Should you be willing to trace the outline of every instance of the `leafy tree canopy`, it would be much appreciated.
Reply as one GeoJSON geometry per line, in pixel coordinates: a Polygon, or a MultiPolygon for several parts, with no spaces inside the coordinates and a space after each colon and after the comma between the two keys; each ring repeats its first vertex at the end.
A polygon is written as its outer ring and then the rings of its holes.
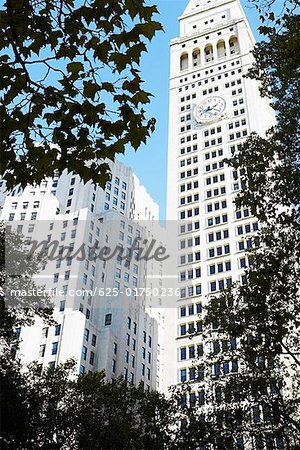
{"type": "Polygon", "coordinates": [[[73,371],[72,361],[54,368],[49,368],[41,372],[38,366],[34,365],[30,367],[27,373],[21,373],[19,365],[12,367],[6,374],[0,373],[1,383],[5,390],[1,392],[2,408],[2,448],[27,449],[45,448],[58,449],[62,448],[87,449],[95,448],[100,449],[164,449],[171,441],[172,414],[173,408],[172,403],[156,392],[146,392],[142,386],[136,387],[127,383],[120,378],[107,383],[103,372],[91,373],[77,378],[73,371]]]}
{"type": "Polygon", "coordinates": [[[67,167],[69,171],[76,171],[84,181],[92,180],[103,185],[108,178],[109,168],[103,161],[104,157],[113,160],[116,153],[123,153],[127,144],[137,149],[154,130],[155,120],[146,118],[144,107],[150,100],[151,94],[142,90],[142,81],[138,70],[142,53],[146,51],[146,42],[151,40],[162,26],[152,18],[157,12],[156,6],[146,6],[146,0],[88,0],[84,1],[66,0],[6,0],[0,12],[1,29],[0,40],[1,143],[2,157],[1,173],[6,178],[9,189],[19,183],[24,187],[27,183],[40,182],[45,176],[51,176],[56,168],[61,171],[67,167]]]}

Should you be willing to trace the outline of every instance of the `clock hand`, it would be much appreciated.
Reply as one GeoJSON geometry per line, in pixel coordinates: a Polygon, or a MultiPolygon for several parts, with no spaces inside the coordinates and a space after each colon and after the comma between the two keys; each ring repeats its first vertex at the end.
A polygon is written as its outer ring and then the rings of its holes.
{"type": "Polygon", "coordinates": [[[211,112],[216,111],[217,113],[221,111],[215,108],[210,108],[204,112],[208,113],[206,112],[211,112]]]}

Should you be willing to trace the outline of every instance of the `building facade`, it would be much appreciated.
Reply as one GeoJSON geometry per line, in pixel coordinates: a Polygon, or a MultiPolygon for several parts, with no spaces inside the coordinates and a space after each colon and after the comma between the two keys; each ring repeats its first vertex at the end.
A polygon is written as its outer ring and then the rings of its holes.
{"type": "MultiPolygon", "coordinates": [[[[206,355],[201,336],[202,324],[201,318],[203,305],[221,289],[237,281],[242,281],[243,273],[248,264],[245,250],[251,246],[251,237],[259,225],[248,209],[237,210],[235,201],[240,189],[240,173],[236,173],[223,160],[237,152],[251,131],[263,135],[274,122],[274,115],[266,100],[260,97],[258,82],[244,77],[253,61],[251,51],[254,45],[254,38],[239,0],[190,0],[180,20],[180,36],[171,41],[169,136],[167,219],[178,223],[177,230],[178,256],[177,271],[180,296],[169,316],[173,345],[168,353],[168,365],[173,367],[169,374],[169,385],[194,380],[195,374],[193,367],[196,356],[206,355]]],[[[227,361],[224,370],[228,373],[239,371],[238,361],[227,361]]]]}
{"type": "Polygon", "coordinates": [[[44,286],[50,294],[54,307],[55,326],[48,326],[38,317],[34,326],[18,329],[19,353],[25,365],[36,360],[42,367],[53,366],[74,358],[76,373],[105,370],[108,381],[122,375],[130,383],[138,385],[142,381],[146,389],[157,389],[162,382],[161,346],[157,341],[163,330],[163,314],[153,307],[153,299],[142,290],[150,284],[151,274],[159,269],[136,255],[143,240],[152,236],[154,224],[158,219],[158,207],[130,169],[117,161],[111,166],[112,172],[111,181],[106,184],[105,189],[91,183],[84,184],[76,174],[64,172],[44,181],[38,186],[28,186],[24,189],[17,187],[10,193],[3,192],[1,219],[24,236],[29,247],[34,242],[43,243],[52,250],[56,245],[56,257],[49,260],[35,280],[37,286],[44,286]],[[97,257],[93,260],[92,249],[113,251],[121,248],[113,257],[97,257]]]}
{"type": "MultiPolygon", "coordinates": [[[[10,197],[18,196],[22,195],[31,199],[37,197],[43,198],[48,195],[54,196],[58,200],[60,213],[67,214],[85,208],[95,214],[100,214],[109,210],[114,210],[130,219],[150,221],[154,221],[158,220],[159,212],[158,206],[151,197],[131,169],[115,159],[115,162],[110,164],[112,176],[110,181],[106,183],[105,189],[91,182],[84,183],[76,173],[68,173],[67,169],[61,173],[55,172],[53,178],[45,179],[40,185],[28,186],[24,189],[17,185],[9,194],[10,197]]],[[[5,181],[0,181],[0,211],[8,194],[5,187],[5,181]]],[[[17,213],[14,217],[18,218],[17,213]]]]}

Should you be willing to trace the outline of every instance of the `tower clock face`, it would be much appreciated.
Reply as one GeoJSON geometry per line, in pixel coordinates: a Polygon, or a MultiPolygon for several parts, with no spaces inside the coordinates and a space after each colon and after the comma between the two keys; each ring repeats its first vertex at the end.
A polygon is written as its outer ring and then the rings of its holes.
{"type": "Polygon", "coordinates": [[[226,106],[226,102],[222,97],[216,96],[212,96],[207,98],[197,105],[194,110],[194,117],[198,123],[204,123],[204,124],[213,122],[221,118],[222,115],[225,110],[226,106]]]}

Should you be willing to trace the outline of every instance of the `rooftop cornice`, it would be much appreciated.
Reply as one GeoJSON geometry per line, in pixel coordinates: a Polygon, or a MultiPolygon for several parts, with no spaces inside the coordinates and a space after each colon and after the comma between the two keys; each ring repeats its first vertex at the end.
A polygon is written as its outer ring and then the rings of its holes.
{"type": "Polygon", "coordinates": [[[229,26],[235,25],[242,22],[247,22],[244,17],[242,17],[238,19],[233,19],[224,23],[220,23],[219,27],[217,24],[213,27],[207,28],[203,31],[198,30],[194,33],[188,36],[186,36],[174,38],[170,41],[170,46],[175,45],[173,44],[183,43],[188,41],[192,39],[201,38],[201,37],[213,32],[217,32],[229,26]]]}

